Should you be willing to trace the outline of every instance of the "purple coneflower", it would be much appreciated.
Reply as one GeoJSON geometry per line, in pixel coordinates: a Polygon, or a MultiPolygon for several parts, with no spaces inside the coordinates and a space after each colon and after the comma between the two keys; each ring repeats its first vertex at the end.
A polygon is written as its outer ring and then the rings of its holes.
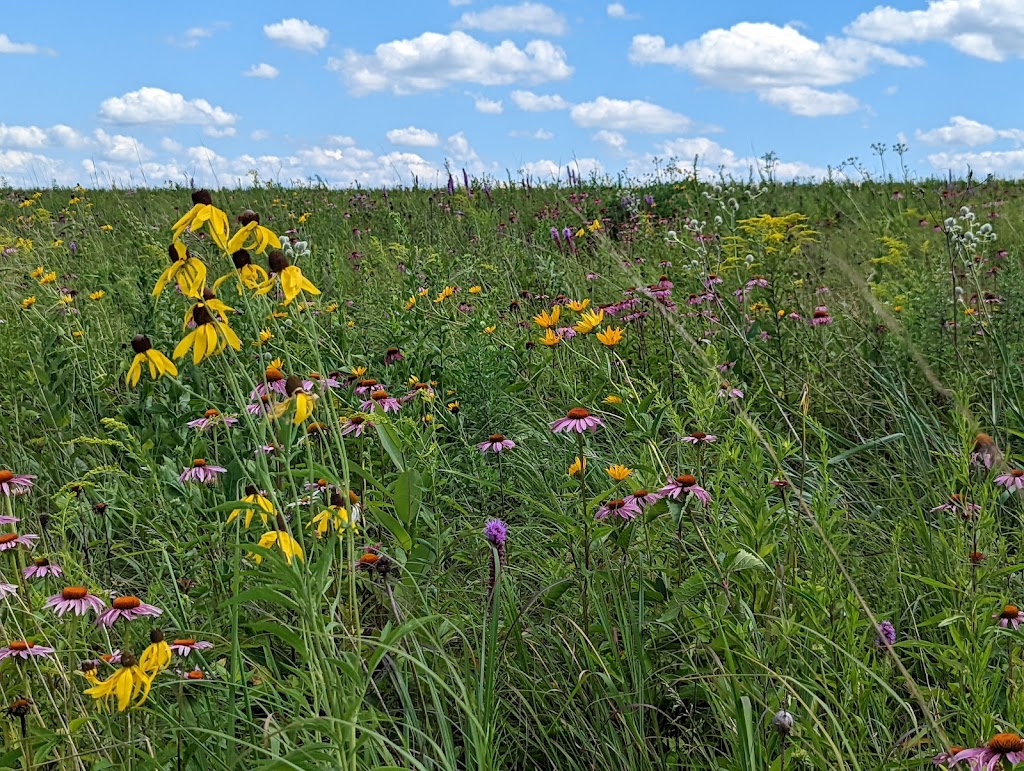
{"type": "Polygon", "coordinates": [[[704,282],[705,289],[711,290],[713,286],[723,283],[723,279],[715,274],[708,274],[708,275],[704,282]]]}
{"type": "Polygon", "coordinates": [[[645,489],[638,489],[633,493],[625,497],[625,503],[635,505],[641,511],[660,500],[662,496],[657,492],[652,492],[645,489]]]}
{"type": "Polygon", "coordinates": [[[681,439],[682,442],[688,443],[696,445],[701,444],[709,444],[717,441],[717,437],[714,435],[710,435],[697,431],[681,439]]]}
{"type": "Polygon", "coordinates": [[[203,431],[215,425],[222,424],[227,428],[238,423],[238,418],[231,416],[223,416],[217,409],[209,409],[204,413],[203,417],[188,422],[187,426],[191,428],[196,428],[203,431]]]}
{"type": "Polygon", "coordinates": [[[144,616],[153,617],[161,615],[163,610],[144,603],[137,597],[129,595],[115,598],[111,603],[111,607],[100,614],[96,622],[99,627],[110,627],[119,619],[131,621],[144,616]]]}
{"type": "Polygon", "coordinates": [[[0,536],[0,551],[4,551],[16,548],[17,546],[21,546],[31,549],[39,538],[38,534],[29,534],[19,535],[16,533],[5,533],[0,536]]]}
{"type": "Polygon", "coordinates": [[[1015,468],[995,478],[994,482],[1011,491],[1024,489],[1024,469],[1015,468]]]}
{"type": "Polygon", "coordinates": [[[718,395],[721,398],[725,398],[742,399],[744,396],[744,392],[740,389],[732,386],[728,383],[722,383],[719,390],[718,395]]]}
{"type": "Polygon", "coordinates": [[[975,771],[991,771],[1006,766],[1013,766],[1024,761],[1024,740],[1017,733],[998,733],[989,740],[984,747],[963,750],[954,755],[949,761],[950,767],[966,760],[969,766],[975,771]]]}
{"type": "Polygon", "coordinates": [[[640,507],[636,504],[635,498],[629,497],[630,498],[614,499],[606,501],[597,511],[594,518],[598,520],[603,520],[612,515],[617,516],[626,521],[632,521],[641,511],[640,507]]]}
{"type": "Polygon", "coordinates": [[[385,413],[391,412],[396,414],[401,408],[401,403],[384,389],[377,389],[372,392],[369,399],[362,401],[360,407],[365,412],[372,412],[375,406],[379,406],[385,413]]]}
{"type": "Polygon", "coordinates": [[[371,378],[367,378],[356,381],[355,393],[359,395],[366,395],[370,393],[380,385],[377,380],[371,378]]]}
{"type": "Polygon", "coordinates": [[[683,499],[689,494],[693,494],[703,505],[707,506],[711,500],[710,494],[698,485],[694,475],[684,474],[668,480],[668,484],[658,491],[659,496],[676,500],[683,499]]]}
{"type": "Polygon", "coordinates": [[[491,452],[498,453],[515,448],[516,446],[512,440],[508,439],[502,434],[498,433],[492,435],[486,440],[475,446],[483,453],[491,452]]]}
{"type": "Polygon", "coordinates": [[[193,461],[193,465],[183,471],[179,477],[179,481],[183,483],[192,481],[208,485],[214,484],[220,475],[227,472],[226,468],[214,465],[208,464],[206,460],[200,458],[193,461]]]}
{"type": "Polygon", "coordinates": [[[362,436],[364,432],[367,428],[373,428],[374,425],[372,421],[367,420],[365,416],[356,414],[344,419],[345,423],[341,431],[341,435],[353,435],[357,437],[362,436]]]}
{"type": "Polygon", "coordinates": [[[888,620],[884,620],[878,624],[876,630],[877,634],[876,643],[877,647],[882,648],[893,645],[896,640],[896,631],[894,625],[888,620]]]}
{"type": "Polygon", "coordinates": [[[991,469],[992,465],[999,456],[999,452],[998,447],[992,437],[986,433],[978,433],[975,438],[971,461],[973,464],[981,466],[987,469],[991,469]]]}
{"type": "Polygon", "coordinates": [[[53,564],[46,558],[39,558],[34,560],[32,564],[23,569],[23,577],[27,580],[42,578],[49,576],[56,577],[62,577],[63,571],[59,565],[53,564]]]}
{"type": "Polygon", "coordinates": [[[0,583],[0,598],[4,598],[12,595],[17,593],[19,587],[15,584],[5,583],[0,583]]]}
{"type": "Polygon", "coordinates": [[[286,378],[283,372],[276,366],[272,365],[266,368],[264,382],[258,383],[249,397],[254,400],[266,396],[272,393],[277,393],[283,396],[287,396],[286,384],[286,378]]]}
{"type": "Polygon", "coordinates": [[[70,611],[79,616],[85,615],[90,608],[98,614],[104,609],[105,605],[102,599],[90,593],[85,586],[74,586],[63,589],[61,593],[48,598],[43,607],[47,609],[52,609],[59,617],[70,611]]]}
{"type": "Polygon", "coordinates": [[[184,639],[176,639],[170,645],[170,649],[175,653],[184,657],[188,657],[193,651],[199,651],[213,648],[213,644],[206,641],[201,641],[190,638],[184,639]]]}
{"type": "Polygon", "coordinates": [[[16,640],[8,643],[6,647],[0,649],[0,661],[9,657],[21,658],[26,660],[30,657],[35,656],[48,656],[54,654],[54,649],[23,640],[16,640]]]}
{"type": "Polygon", "coordinates": [[[967,501],[964,496],[958,493],[954,493],[950,497],[947,503],[935,507],[930,510],[931,512],[950,511],[958,512],[966,519],[971,519],[974,513],[981,510],[981,506],[977,504],[967,501]]]}
{"type": "Polygon", "coordinates": [[[592,433],[596,432],[597,427],[605,425],[598,417],[592,415],[587,409],[580,407],[569,409],[565,417],[556,420],[549,425],[553,433],[569,432],[582,433],[588,430],[592,433]]]}
{"type": "Polygon", "coordinates": [[[5,469],[0,469],[0,493],[8,497],[24,495],[30,491],[36,478],[34,475],[16,474],[9,470],[5,469]]]}
{"type": "Polygon", "coordinates": [[[389,347],[385,353],[383,361],[385,366],[393,364],[404,359],[404,354],[396,347],[389,347]]]}
{"type": "Polygon", "coordinates": [[[831,324],[833,320],[829,313],[828,308],[822,305],[816,307],[809,322],[813,326],[819,326],[831,324]]]}
{"type": "Polygon", "coordinates": [[[999,626],[1003,628],[1011,627],[1015,631],[1024,621],[1024,613],[1015,605],[1009,604],[1004,607],[1002,611],[996,614],[993,614],[993,618],[999,620],[999,626]]]}

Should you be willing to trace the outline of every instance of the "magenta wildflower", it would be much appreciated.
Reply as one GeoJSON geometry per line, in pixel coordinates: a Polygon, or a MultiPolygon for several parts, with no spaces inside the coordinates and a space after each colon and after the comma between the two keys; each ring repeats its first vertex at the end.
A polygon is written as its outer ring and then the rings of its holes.
{"type": "Polygon", "coordinates": [[[37,476],[24,474],[18,475],[6,469],[0,469],[0,493],[7,497],[18,496],[26,494],[30,491],[37,476]]]}
{"type": "Polygon", "coordinates": [[[727,382],[721,384],[718,395],[721,398],[743,399],[745,393],[740,389],[732,386],[727,382]]]}
{"type": "Polygon", "coordinates": [[[831,324],[833,320],[829,313],[828,308],[822,305],[816,307],[809,322],[813,326],[819,326],[831,324]]]}
{"type": "Polygon", "coordinates": [[[393,364],[404,359],[404,354],[396,347],[389,347],[385,353],[383,361],[385,366],[393,364]]]}
{"type": "Polygon", "coordinates": [[[53,648],[37,645],[35,643],[22,640],[16,640],[8,643],[6,647],[0,649],[0,661],[9,657],[21,658],[26,660],[30,657],[35,656],[50,656],[55,652],[53,648]]]}
{"type": "Polygon", "coordinates": [[[176,639],[169,646],[172,652],[187,658],[192,652],[197,651],[205,650],[213,648],[213,644],[209,642],[196,640],[191,638],[185,639],[176,639]]]}
{"type": "Polygon", "coordinates": [[[59,577],[63,576],[63,570],[59,565],[53,564],[46,558],[38,558],[33,561],[33,564],[28,566],[23,569],[23,577],[27,580],[39,578],[44,578],[48,576],[59,577]]]}
{"type": "Polygon", "coordinates": [[[516,447],[515,443],[500,433],[492,434],[487,440],[475,445],[482,453],[492,452],[490,453],[499,453],[516,447]]]}
{"type": "Polygon", "coordinates": [[[946,503],[935,507],[930,510],[932,512],[951,511],[960,513],[963,518],[968,519],[972,518],[973,514],[981,510],[981,506],[966,500],[963,495],[954,492],[946,503]]]}
{"type": "Polygon", "coordinates": [[[401,408],[401,403],[384,389],[377,389],[372,392],[369,399],[362,401],[360,407],[365,412],[372,412],[375,406],[379,406],[385,413],[397,413],[401,408]]]}
{"type": "Polygon", "coordinates": [[[614,499],[606,501],[595,513],[595,519],[599,520],[603,520],[612,515],[617,516],[626,521],[632,521],[641,511],[640,507],[636,504],[635,499],[624,498],[622,499],[614,499]]]}
{"type": "Polygon", "coordinates": [[[19,535],[16,533],[5,533],[0,536],[0,551],[4,551],[16,548],[17,546],[21,546],[31,549],[39,538],[38,534],[31,534],[19,535]]]}
{"type": "Polygon", "coordinates": [[[569,409],[565,417],[556,420],[549,425],[553,433],[569,432],[582,433],[588,430],[592,433],[596,432],[597,427],[605,425],[600,419],[592,415],[587,409],[580,407],[569,409]]]}
{"type": "Polygon", "coordinates": [[[994,481],[998,484],[1011,491],[1024,489],[1024,470],[1015,467],[1008,472],[996,477],[994,481]]]}
{"type": "Polygon", "coordinates": [[[884,620],[878,624],[876,629],[877,633],[876,646],[882,648],[893,645],[896,641],[896,631],[894,625],[888,620],[884,620]]]}
{"type": "Polygon", "coordinates": [[[6,525],[17,524],[20,520],[19,518],[14,516],[8,515],[0,515],[0,525],[6,525]]]}
{"type": "Polygon", "coordinates": [[[1010,627],[1015,631],[1024,621],[1024,613],[1015,605],[1009,604],[1004,607],[1002,611],[996,614],[993,614],[993,618],[999,620],[999,626],[1005,628],[1010,627]]]}
{"type": "Polygon", "coordinates": [[[96,622],[99,627],[110,627],[119,619],[131,621],[141,617],[155,617],[161,615],[163,611],[153,606],[143,603],[137,597],[129,595],[115,598],[111,603],[111,607],[99,615],[96,622]]]}
{"type": "Polygon", "coordinates": [[[43,607],[47,609],[52,609],[59,617],[70,611],[79,616],[85,615],[90,608],[98,614],[104,609],[105,605],[102,599],[90,593],[84,585],[64,588],[61,593],[48,598],[43,607]]]}
{"type": "Polygon", "coordinates": [[[5,583],[0,583],[0,598],[4,598],[13,595],[17,593],[19,587],[15,584],[5,583]]]}
{"type": "Polygon", "coordinates": [[[483,533],[486,540],[496,547],[503,548],[508,536],[508,526],[502,519],[490,519],[485,525],[483,533]]]}
{"type": "Polygon", "coordinates": [[[624,498],[625,502],[636,506],[641,511],[660,500],[662,496],[657,492],[652,492],[645,489],[639,489],[624,498]]]}
{"type": "Polygon", "coordinates": [[[209,464],[202,458],[193,460],[193,465],[183,471],[179,477],[179,481],[183,483],[188,482],[195,482],[208,485],[213,485],[221,474],[226,473],[227,469],[219,466],[209,464]]]}
{"type": "Polygon", "coordinates": [[[344,426],[341,431],[341,435],[353,435],[357,437],[362,436],[364,432],[367,428],[374,428],[374,422],[367,420],[365,416],[356,414],[344,419],[344,426]]]}
{"type": "Polygon", "coordinates": [[[1017,733],[999,733],[994,736],[983,747],[964,750],[954,755],[949,762],[950,767],[966,760],[973,771],[994,771],[1004,766],[1013,766],[1024,761],[1024,741],[1017,733]]]}
{"type": "Polygon", "coordinates": [[[676,500],[683,499],[690,494],[694,495],[703,505],[707,506],[711,500],[710,494],[697,484],[697,480],[692,475],[684,474],[668,480],[668,484],[657,492],[661,496],[676,500]]]}
{"type": "Polygon", "coordinates": [[[717,437],[714,435],[709,435],[698,431],[692,433],[688,436],[682,438],[680,441],[696,445],[701,444],[709,444],[717,441],[717,437]]]}
{"type": "Polygon", "coordinates": [[[219,424],[229,427],[238,423],[238,418],[231,416],[223,416],[217,409],[209,409],[204,413],[203,417],[187,422],[187,426],[191,428],[196,428],[202,431],[219,424]]]}

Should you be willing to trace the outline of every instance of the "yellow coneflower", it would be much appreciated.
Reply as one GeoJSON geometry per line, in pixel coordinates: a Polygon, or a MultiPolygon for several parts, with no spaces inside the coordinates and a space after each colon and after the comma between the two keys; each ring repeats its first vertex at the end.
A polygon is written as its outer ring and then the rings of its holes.
{"type": "Polygon", "coordinates": [[[176,347],[172,355],[174,359],[181,359],[192,349],[194,363],[198,364],[210,356],[220,354],[229,346],[237,351],[241,349],[241,343],[237,335],[226,322],[218,320],[212,315],[204,302],[199,302],[192,308],[192,319],[197,325],[176,347]]]}
{"type": "Polygon", "coordinates": [[[602,224],[600,219],[595,219],[591,224],[587,226],[588,230],[592,232],[602,229],[602,224]]]}
{"type": "Polygon", "coordinates": [[[114,230],[113,226],[109,224],[105,224],[100,226],[100,230],[104,232],[110,232],[114,230]]]}
{"type": "Polygon", "coordinates": [[[75,300],[74,295],[70,294],[62,294],[59,299],[59,303],[63,305],[69,305],[74,304],[75,300]]]}
{"type": "Polygon", "coordinates": [[[449,412],[454,415],[458,415],[460,411],[461,407],[460,401],[457,400],[450,402],[446,405],[449,412]]]}
{"type": "Polygon", "coordinates": [[[321,537],[327,533],[330,527],[336,532],[343,532],[350,524],[350,516],[348,510],[342,505],[343,499],[338,493],[332,493],[329,506],[323,509],[313,517],[308,526],[315,526],[316,537],[321,537]]]}
{"type": "Polygon", "coordinates": [[[126,376],[126,383],[132,387],[137,385],[141,377],[143,362],[148,364],[151,379],[155,380],[164,375],[178,376],[178,370],[172,361],[159,351],[153,348],[150,339],[144,335],[136,335],[131,342],[131,346],[136,354],[126,376]]]}
{"type": "Polygon", "coordinates": [[[214,283],[213,288],[216,292],[222,283],[233,276],[236,280],[236,290],[241,295],[243,289],[256,290],[269,279],[267,272],[260,266],[252,262],[250,254],[244,248],[232,252],[232,260],[235,270],[218,278],[214,283]]]}
{"type": "Polygon", "coordinates": [[[551,329],[546,329],[543,337],[538,341],[545,345],[551,347],[556,346],[562,342],[563,338],[562,336],[557,334],[551,329]]]}
{"type": "Polygon", "coordinates": [[[580,334],[588,334],[598,327],[602,322],[604,317],[604,313],[603,309],[599,309],[596,313],[591,310],[583,312],[580,319],[574,327],[575,331],[580,334]]]}
{"type": "Polygon", "coordinates": [[[23,311],[28,309],[37,302],[37,298],[34,296],[30,296],[23,299],[20,306],[23,311]]]}
{"type": "Polygon", "coordinates": [[[271,319],[283,319],[288,318],[288,313],[285,311],[275,310],[266,318],[271,319]]]}
{"type": "Polygon", "coordinates": [[[96,672],[96,663],[93,661],[83,661],[80,665],[79,669],[75,674],[83,677],[93,686],[99,685],[100,681],[96,672]]]}
{"type": "Polygon", "coordinates": [[[488,335],[493,334],[496,329],[496,325],[492,325],[488,326],[483,329],[483,333],[488,335]]]}
{"type": "Polygon", "coordinates": [[[199,190],[192,193],[191,198],[194,206],[173,225],[173,237],[176,242],[187,228],[194,232],[206,224],[215,243],[222,249],[227,250],[229,227],[228,217],[224,212],[212,204],[212,198],[209,192],[205,190],[199,190]]]}
{"type": "Polygon", "coordinates": [[[534,318],[535,323],[542,328],[550,330],[556,327],[560,317],[561,307],[556,305],[552,309],[549,314],[548,310],[543,310],[538,314],[534,318]]]}
{"type": "Polygon", "coordinates": [[[89,299],[93,301],[97,301],[103,298],[106,294],[104,290],[93,291],[89,296],[89,299]]]}
{"type": "Polygon", "coordinates": [[[84,693],[96,700],[100,709],[106,708],[108,700],[116,699],[118,712],[123,712],[131,706],[139,707],[147,700],[152,684],[152,678],[138,665],[134,656],[128,651],[121,653],[120,669],[109,678],[90,688],[86,689],[84,693]]]}
{"type": "Polygon", "coordinates": [[[239,500],[251,506],[237,508],[232,510],[227,520],[228,525],[240,515],[244,513],[243,525],[248,529],[255,514],[259,512],[262,524],[266,525],[268,515],[273,514],[273,503],[267,498],[254,486],[248,485],[245,489],[245,495],[239,500]]]}
{"type": "Polygon", "coordinates": [[[39,266],[29,273],[30,277],[34,279],[37,279],[43,276],[45,272],[44,266],[39,266]]]}
{"type": "Polygon", "coordinates": [[[56,282],[57,275],[55,271],[52,271],[42,276],[39,280],[39,284],[43,285],[56,282]]]}
{"type": "Polygon", "coordinates": [[[273,339],[273,335],[268,329],[263,329],[259,332],[257,340],[253,341],[253,346],[259,346],[263,345],[273,339]]]}
{"type": "Polygon", "coordinates": [[[580,476],[581,472],[585,472],[587,465],[586,457],[577,456],[569,467],[568,470],[568,475],[572,477],[580,476]]]}
{"type": "MultiPolygon", "coordinates": [[[[258,546],[267,549],[277,546],[282,552],[288,563],[292,563],[293,557],[304,562],[304,552],[300,544],[288,533],[283,529],[266,532],[259,540],[258,546]]],[[[262,555],[253,553],[252,557],[257,564],[262,563],[262,555]]]]}
{"type": "Polygon", "coordinates": [[[228,240],[227,251],[233,255],[239,250],[250,249],[260,254],[272,247],[276,249],[281,248],[281,242],[278,236],[269,229],[261,225],[259,215],[251,210],[247,210],[237,217],[242,227],[228,240]]]}
{"type": "Polygon", "coordinates": [[[290,410],[294,409],[292,420],[293,425],[299,425],[309,418],[312,414],[315,402],[317,397],[313,394],[308,393],[303,387],[303,382],[301,377],[293,375],[286,379],[286,399],[274,407],[273,418],[280,418],[290,410]]]}
{"type": "Polygon", "coordinates": [[[608,467],[606,471],[610,478],[617,482],[623,481],[633,473],[633,469],[620,464],[616,464],[608,467]]]}
{"type": "Polygon", "coordinates": [[[284,295],[284,306],[288,305],[303,291],[316,295],[320,295],[320,290],[313,285],[303,274],[299,267],[291,265],[287,257],[283,252],[275,250],[269,253],[268,261],[270,268],[274,275],[265,282],[256,290],[256,294],[268,294],[278,282],[284,295]]]}
{"type": "Polygon", "coordinates": [[[603,331],[596,334],[597,340],[607,347],[612,348],[622,341],[624,334],[624,329],[607,326],[603,331]]]}
{"type": "Polygon", "coordinates": [[[566,307],[574,312],[581,313],[587,309],[590,304],[591,300],[587,298],[581,301],[572,300],[566,303],[566,307]]]}
{"type": "Polygon", "coordinates": [[[332,302],[323,308],[323,312],[328,313],[333,313],[337,310],[339,306],[337,302],[332,302]]]}
{"type": "Polygon", "coordinates": [[[227,313],[231,312],[235,309],[229,306],[217,298],[213,291],[207,289],[203,289],[201,294],[202,300],[189,308],[184,317],[183,324],[183,329],[186,329],[194,320],[196,309],[204,305],[208,311],[215,313],[222,323],[227,323],[227,313]]]}
{"type": "Polygon", "coordinates": [[[182,242],[176,240],[168,247],[168,253],[172,263],[165,269],[158,279],[152,293],[153,297],[159,296],[168,284],[176,281],[184,295],[191,297],[200,297],[206,280],[207,270],[205,264],[197,257],[190,253],[182,242]]]}
{"type": "Polygon", "coordinates": [[[469,288],[469,294],[480,294],[482,291],[482,287],[479,285],[474,285],[469,288]]]}
{"type": "Polygon", "coordinates": [[[408,311],[413,309],[417,302],[417,298],[411,295],[404,305],[404,310],[408,311]]]}
{"type": "Polygon", "coordinates": [[[610,394],[603,399],[603,403],[611,405],[617,404],[621,404],[623,400],[619,396],[614,394],[610,394]]]}
{"type": "Polygon", "coordinates": [[[434,300],[433,303],[438,304],[449,298],[454,294],[455,290],[453,286],[445,286],[434,300]]]}
{"type": "Polygon", "coordinates": [[[143,652],[139,659],[139,667],[151,679],[169,666],[172,656],[172,652],[161,630],[153,629],[150,633],[150,644],[143,652]]]}

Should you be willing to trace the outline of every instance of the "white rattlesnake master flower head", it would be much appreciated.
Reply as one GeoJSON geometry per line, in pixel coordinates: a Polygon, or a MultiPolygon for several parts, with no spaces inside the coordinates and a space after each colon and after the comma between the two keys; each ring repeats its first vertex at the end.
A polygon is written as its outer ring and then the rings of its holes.
{"type": "Polygon", "coordinates": [[[944,227],[948,229],[952,229],[952,228],[956,227],[956,221],[953,217],[949,217],[944,220],[944,227]]]}
{"type": "Polygon", "coordinates": [[[991,224],[985,223],[979,228],[979,233],[983,235],[987,235],[992,232],[992,228],[991,224]]]}
{"type": "Polygon", "coordinates": [[[714,218],[714,223],[716,226],[720,226],[723,224],[723,220],[721,216],[716,215],[714,218]]]}

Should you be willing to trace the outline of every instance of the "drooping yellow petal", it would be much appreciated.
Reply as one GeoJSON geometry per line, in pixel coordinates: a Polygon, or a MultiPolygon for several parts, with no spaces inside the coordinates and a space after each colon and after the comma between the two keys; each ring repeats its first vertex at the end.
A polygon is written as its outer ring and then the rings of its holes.
{"type": "Polygon", "coordinates": [[[177,345],[172,354],[172,358],[176,360],[185,356],[192,346],[199,331],[199,327],[186,335],[181,342],[177,345]]]}
{"type": "Polygon", "coordinates": [[[146,358],[145,355],[140,353],[135,356],[129,369],[126,378],[126,382],[129,386],[134,387],[137,385],[141,377],[142,365],[143,360],[146,358]]]}
{"type": "Polygon", "coordinates": [[[124,712],[130,704],[135,688],[135,681],[129,668],[122,668],[115,676],[114,688],[118,704],[118,711],[124,712]]]}
{"type": "Polygon", "coordinates": [[[210,222],[210,232],[215,242],[223,249],[227,252],[229,232],[229,224],[227,216],[223,211],[211,205],[210,222]]]}
{"type": "Polygon", "coordinates": [[[297,391],[293,396],[295,407],[295,413],[293,420],[293,425],[299,425],[310,417],[313,411],[315,400],[313,396],[302,391],[297,391]]]}
{"type": "Polygon", "coordinates": [[[192,208],[177,221],[172,227],[174,234],[174,239],[177,240],[181,233],[187,228],[203,205],[201,204],[195,204],[192,208]]]}
{"type": "Polygon", "coordinates": [[[174,363],[161,352],[155,349],[151,349],[147,352],[149,360],[155,363],[160,375],[164,375],[168,374],[172,376],[178,376],[178,371],[174,363]]]}
{"type": "Polygon", "coordinates": [[[288,305],[295,299],[302,288],[302,281],[303,277],[300,269],[296,266],[289,266],[282,271],[280,275],[282,289],[284,294],[284,305],[288,305]]]}
{"type": "Polygon", "coordinates": [[[229,254],[233,254],[242,248],[250,234],[255,230],[258,224],[254,219],[242,227],[233,234],[227,244],[227,250],[229,254]]]}

